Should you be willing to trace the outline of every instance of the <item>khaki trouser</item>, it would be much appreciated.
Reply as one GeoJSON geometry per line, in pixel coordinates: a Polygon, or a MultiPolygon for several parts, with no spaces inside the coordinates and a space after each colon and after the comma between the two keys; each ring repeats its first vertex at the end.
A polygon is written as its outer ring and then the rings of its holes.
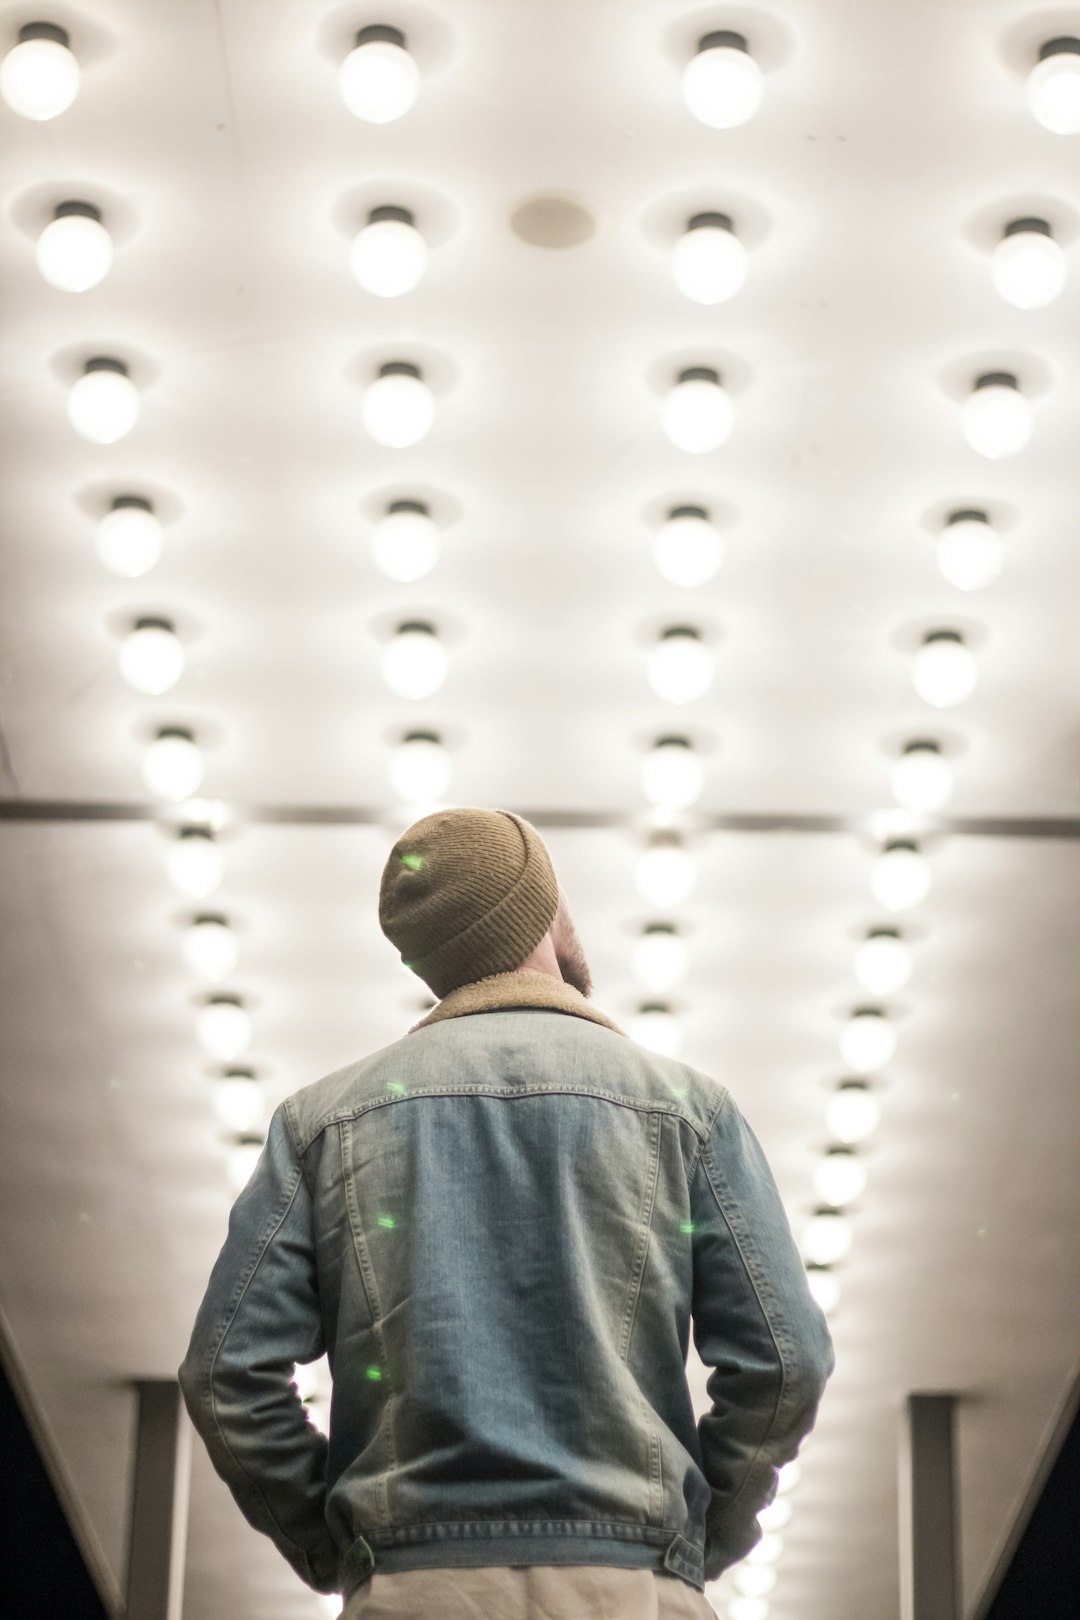
{"type": "Polygon", "coordinates": [[[680,1578],[648,1569],[590,1565],[477,1567],[424,1569],[372,1574],[343,1610],[342,1620],[716,1620],[715,1611],[704,1595],[680,1578]]]}

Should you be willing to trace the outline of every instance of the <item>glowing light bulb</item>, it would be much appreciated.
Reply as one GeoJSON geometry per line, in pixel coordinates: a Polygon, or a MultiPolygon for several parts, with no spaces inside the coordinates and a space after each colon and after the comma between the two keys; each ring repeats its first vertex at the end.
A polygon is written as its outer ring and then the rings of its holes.
{"type": "Polygon", "coordinates": [[[184,962],[193,973],[204,980],[216,982],[226,978],[236,968],[239,947],[235,934],[222,916],[214,914],[197,917],[185,931],[182,940],[182,953],[184,962]]]}
{"type": "Polygon", "coordinates": [[[825,1118],[828,1131],[841,1142],[853,1143],[863,1140],[876,1129],[881,1117],[880,1103],[863,1081],[843,1081],[826,1106],[825,1118]]]}
{"type": "Polygon", "coordinates": [[[383,298],[394,298],[409,292],[419,284],[427,268],[428,252],[426,242],[415,225],[412,213],[407,209],[391,205],[381,205],[371,210],[367,222],[354,239],[350,256],[350,268],[357,282],[364,290],[383,298]]]}
{"type": "Polygon", "coordinates": [[[713,128],[728,129],[744,124],[758,111],[763,98],[763,77],[760,69],[749,52],[745,36],[732,31],[718,29],[701,37],[696,52],[684,69],[682,87],[685,104],[690,112],[703,123],[713,128]]]}
{"type": "Polygon", "coordinates": [[[692,588],[705,582],[714,576],[724,560],[722,542],[704,507],[685,505],[672,508],[656,535],[653,545],[654,562],[660,574],[669,581],[684,588],[692,588]]]}
{"type": "Polygon", "coordinates": [[[115,499],[111,509],[101,520],[97,528],[96,549],[99,560],[111,573],[128,578],[140,577],[156,564],[162,554],[164,541],[162,525],[154,513],[150,502],[141,497],[121,496],[115,499]]]}
{"type": "Polygon", "coordinates": [[[688,851],[674,838],[661,835],[639,856],[635,866],[635,880],[640,896],[658,909],[668,909],[686,900],[695,891],[697,880],[696,866],[688,851]]]}
{"type": "Polygon", "coordinates": [[[688,949],[685,941],[668,924],[650,924],[635,944],[632,961],[632,971],[637,981],[656,994],[665,992],[684,980],[688,970],[688,949]]]}
{"type": "Polygon", "coordinates": [[[365,428],[375,442],[391,448],[405,448],[421,441],[430,430],[434,417],[434,399],[428,386],[422,381],[419,368],[410,362],[388,362],[380,366],[378,376],[366,389],[362,405],[362,418],[365,428]]]}
{"type": "Polygon", "coordinates": [[[203,899],[220,886],[224,873],[224,862],[221,850],[208,831],[198,828],[183,828],[166,855],[167,876],[175,889],[189,898],[203,899]]]}
{"type": "Polygon", "coordinates": [[[716,449],[729,439],[734,425],[734,408],[730,397],[722,386],[719,374],[713,367],[685,367],[665,397],[662,408],[662,427],[669,441],[677,447],[690,453],[699,454],[716,449]]]}
{"type": "Polygon", "coordinates": [[[732,1569],[731,1581],[738,1593],[742,1596],[760,1598],[772,1591],[777,1579],[776,1567],[750,1564],[744,1559],[732,1569]]]}
{"type": "Polygon", "coordinates": [[[1016,377],[1012,373],[998,372],[980,375],[964,403],[962,415],[964,437],[971,448],[988,459],[1003,459],[1018,453],[1029,443],[1032,434],[1033,422],[1030,404],[1019,389],[1016,377]]]}
{"type": "Polygon", "coordinates": [[[139,395],[128,374],[125,363],[106,357],[95,357],[87,362],[82,376],[77,379],[68,393],[67,412],[71,425],[82,438],[97,444],[111,444],[126,436],[134,426],[138,418],[140,406],[139,395]]]}
{"type": "Polygon", "coordinates": [[[708,212],[693,216],[672,251],[671,268],[676,286],[685,296],[702,305],[710,306],[729,300],[743,287],[747,276],[748,262],[746,250],[735,234],[730,217],[723,213],[708,212]]]}
{"type": "Polygon", "coordinates": [[[895,1028],[879,1009],[861,1007],[853,1013],[841,1030],[839,1043],[841,1054],[846,1065],[857,1074],[867,1074],[879,1069],[892,1060],[897,1047],[898,1037],[895,1028]]]}
{"type": "Polygon", "coordinates": [[[661,737],[642,761],[642,791],[649,804],[670,809],[686,808],[700,798],[704,784],[703,765],[688,740],[683,737],[661,737]]]}
{"type": "Polygon", "coordinates": [[[895,840],[890,842],[874,863],[871,876],[871,888],[874,898],[889,910],[896,912],[906,910],[922,901],[930,891],[932,879],[928,863],[912,844],[902,840],[895,840]]]}
{"type": "Polygon", "coordinates": [[[39,235],[36,250],[36,261],[40,273],[47,284],[59,290],[79,292],[91,289],[104,279],[113,262],[113,245],[109,233],[101,222],[101,213],[94,205],[70,200],[57,206],[54,218],[39,235]]]}
{"type": "Polygon", "coordinates": [[[937,541],[936,558],[939,570],[944,578],[958,589],[967,590],[981,589],[993,582],[1002,572],[1004,560],[1004,544],[984,512],[964,509],[951,514],[937,541]]]}
{"type": "Polygon", "coordinates": [[[432,803],[441,800],[447,792],[452,776],[452,759],[435,732],[417,731],[408,733],[392,752],[390,759],[390,772],[393,788],[400,799],[412,802],[432,803]]]}
{"type": "Polygon", "coordinates": [[[952,769],[937,743],[932,741],[917,741],[907,744],[891,769],[891,783],[897,803],[913,812],[932,813],[942,808],[952,795],[954,787],[952,769]]]}
{"type": "Polygon", "coordinates": [[[146,617],[137,620],[134,628],[125,638],[120,651],[119,665],[122,676],[133,689],[151,695],[160,695],[174,686],[182,674],[185,663],[184,647],[168,619],[146,617]]]}
{"type": "Polygon", "coordinates": [[[846,1257],[852,1247],[853,1233],[848,1217],[838,1212],[820,1209],[804,1223],[802,1230],[802,1248],[807,1259],[821,1265],[831,1265],[846,1257]]]}
{"type": "Polygon", "coordinates": [[[405,34],[390,25],[375,24],[365,27],[357,33],[354,49],[344,58],[339,71],[339,92],[346,108],[357,117],[375,124],[387,123],[403,116],[415,103],[419,87],[419,70],[414,59],[405,48],[405,34]]]}
{"type": "Polygon", "coordinates": [[[19,28],[17,44],[6,54],[0,67],[0,95],[10,108],[20,116],[35,121],[48,121],[70,108],[78,93],[81,77],[78,61],[69,48],[69,35],[62,27],[48,23],[29,23],[19,28]]]}
{"type": "Polygon", "coordinates": [[[978,668],[973,655],[958,632],[950,630],[938,630],[926,636],[912,663],[912,681],[918,694],[937,708],[951,707],[965,700],[975,688],[978,676],[978,668]]]}
{"type": "MultiPolygon", "coordinates": [[[[829,1315],[835,1308],[839,1301],[841,1290],[840,1279],[828,1268],[811,1262],[806,1268],[809,1291],[825,1315],[829,1315]]],[[[775,1501],[771,1507],[776,1507],[779,1503],[775,1501]]],[[[759,1522],[764,1515],[759,1514],[759,1522]]]]}
{"type": "Polygon", "coordinates": [[[846,1148],[830,1149],[819,1161],[815,1168],[813,1179],[814,1189],[822,1202],[834,1206],[842,1206],[852,1202],[863,1194],[866,1186],[868,1173],[864,1161],[846,1148]]]}
{"type": "Polygon", "coordinates": [[[650,655],[648,663],[648,680],[654,692],[663,699],[674,704],[683,704],[699,699],[713,684],[714,662],[711,650],[704,644],[698,631],[691,626],[673,626],[664,630],[650,655]]]}
{"type": "Polygon", "coordinates": [[[235,1068],[213,1082],[211,1090],[212,1107],[220,1124],[230,1132],[241,1135],[259,1135],[265,1125],[266,1103],[261,1087],[250,1070],[235,1068]]]}
{"type": "Polygon", "coordinates": [[[142,764],[143,781],[151,793],[158,797],[176,802],[189,798],[197,791],[203,780],[204,764],[202,755],[190,731],[184,728],[165,727],[159,730],[156,737],[146,749],[142,764]]]}
{"type": "Polygon", "coordinates": [[[862,987],[870,994],[883,997],[895,992],[908,982],[912,973],[911,950],[895,930],[876,929],[871,931],[856,951],[853,965],[855,976],[862,987]]]}
{"type": "Polygon", "coordinates": [[[432,625],[426,621],[403,622],[384,649],[382,664],[383,676],[391,690],[401,696],[413,699],[427,698],[444,684],[447,672],[447,654],[432,625]]]}
{"type": "Polygon", "coordinates": [[[439,532],[422,501],[401,500],[391,503],[385,515],[376,522],[373,533],[373,553],[377,566],[388,577],[403,583],[411,583],[427,575],[435,566],[440,556],[440,539],[439,532]]]}
{"type": "Polygon", "coordinates": [[[251,1018],[236,997],[214,997],[198,1009],[196,1017],[196,1037],[203,1048],[219,1059],[229,1061],[237,1057],[250,1045],[252,1035],[251,1018]]]}
{"type": "Polygon", "coordinates": [[[1002,298],[1017,308],[1028,309],[1044,307],[1060,296],[1066,282],[1066,261],[1059,244],[1054,240],[1049,223],[1041,218],[1025,218],[1009,222],[991,257],[993,284],[1002,298]]]}
{"type": "Polygon", "coordinates": [[[680,1023],[666,1003],[642,1003],[637,1014],[628,1020],[628,1033],[633,1040],[650,1050],[671,1057],[678,1057],[682,1047],[682,1031],[680,1023]]]}
{"type": "Polygon", "coordinates": [[[1026,91],[1028,107],[1034,118],[1046,129],[1055,133],[1069,134],[1080,132],[1080,38],[1061,36],[1044,42],[1039,51],[1039,59],[1028,76],[1026,91]]]}

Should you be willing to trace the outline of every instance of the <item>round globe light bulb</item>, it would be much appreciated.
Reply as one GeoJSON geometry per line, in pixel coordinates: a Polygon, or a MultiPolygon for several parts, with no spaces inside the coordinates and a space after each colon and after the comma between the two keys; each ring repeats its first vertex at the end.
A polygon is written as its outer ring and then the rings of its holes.
{"type": "Polygon", "coordinates": [[[224,859],[220,848],[209,833],[196,829],[189,829],[182,832],[168,850],[166,858],[166,870],[169,881],[178,892],[192,899],[204,899],[221,885],[224,874],[224,859]]]}
{"type": "Polygon", "coordinates": [[[237,1002],[226,999],[214,999],[199,1008],[196,1017],[196,1036],[200,1045],[212,1055],[224,1061],[229,1061],[239,1056],[250,1044],[252,1036],[251,1018],[245,1008],[237,1002]]]}
{"type": "Polygon", "coordinates": [[[987,459],[995,460],[1004,459],[1020,452],[1030,441],[1033,429],[1032,408],[1018,387],[1010,383],[992,383],[974,387],[963,404],[962,412],[963,434],[969,446],[987,459]]]}
{"type": "Polygon", "coordinates": [[[668,909],[685,901],[696,890],[697,876],[695,863],[686,849],[679,844],[659,841],[646,849],[635,862],[635,880],[639,893],[644,900],[658,909],[668,909]]]}
{"type": "Polygon", "coordinates": [[[802,1231],[802,1246],[807,1259],[819,1265],[831,1265],[845,1258],[850,1251],[853,1241],[853,1232],[849,1219],[841,1213],[818,1212],[805,1222],[802,1231]]]}
{"type": "Polygon", "coordinates": [[[950,521],[938,537],[936,548],[937,565],[943,577],[958,589],[969,591],[984,588],[1000,576],[1004,563],[1004,544],[999,534],[981,515],[967,514],[950,521]]]}
{"type": "Polygon", "coordinates": [[[916,850],[898,846],[884,851],[876,858],[871,875],[871,891],[878,903],[893,912],[904,911],[921,902],[929,892],[932,880],[930,868],[924,857],[916,850]]]}
{"type": "Polygon", "coordinates": [[[132,689],[151,695],[160,695],[174,686],[183,672],[185,661],[183,644],[173,630],[164,623],[146,622],[137,626],[126,636],[120,650],[119,663],[122,676],[132,689]]]}
{"type": "Polygon", "coordinates": [[[235,933],[220,919],[203,918],[195,921],[185,930],[182,940],[182,952],[185,965],[198,977],[209,982],[220,982],[234,971],[238,958],[238,943],[235,933]]]}
{"type": "Polygon", "coordinates": [[[434,397],[422,379],[412,374],[394,372],[380,375],[365,390],[362,406],[362,419],[367,432],[376,443],[391,448],[405,448],[420,442],[430,430],[434,417],[434,397]]]}
{"type": "Polygon", "coordinates": [[[731,43],[712,46],[698,51],[685,66],[682,82],[684,101],[689,111],[704,124],[716,129],[730,129],[746,123],[758,110],[762,102],[764,85],[761,70],[745,48],[731,43]]]}
{"type": "Polygon", "coordinates": [[[648,681],[654,692],[665,701],[680,705],[699,699],[712,685],[714,674],[713,654],[695,630],[672,629],[662,635],[650,653],[648,664],[648,681]]]}
{"type": "Polygon", "coordinates": [[[1066,283],[1066,261],[1060,245],[1046,231],[1022,230],[1009,233],[998,243],[991,256],[992,279],[996,290],[1005,301],[1020,309],[1043,308],[1058,298],[1066,283]]]}
{"type": "Polygon", "coordinates": [[[719,382],[702,377],[691,377],[676,382],[664,398],[661,418],[664,433],[672,444],[688,453],[699,454],[715,450],[725,443],[732,433],[734,422],[734,408],[731,398],[719,382]]]}
{"type": "Polygon", "coordinates": [[[204,764],[201,752],[192,737],[165,731],[150,743],[143,756],[142,773],[143,781],[152,794],[165,800],[180,802],[196,793],[203,780],[204,764]]]}
{"type": "Polygon", "coordinates": [[[212,1108],[221,1126],[233,1134],[258,1134],[265,1125],[266,1105],[262,1090],[257,1080],[249,1075],[236,1074],[226,1076],[213,1082],[211,1093],[212,1108]]]}
{"type": "Polygon", "coordinates": [[[654,746],[643,759],[641,780],[644,797],[653,806],[675,809],[686,808],[697,801],[703,792],[704,776],[702,763],[692,748],[683,743],[665,740],[654,746]]]}
{"type": "Polygon", "coordinates": [[[817,1195],[823,1202],[837,1207],[847,1205],[862,1195],[867,1183],[868,1175],[865,1163],[853,1154],[846,1152],[830,1152],[821,1158],[814,1170],[813,1183],[817,1195]]]}
{"type": "Polygon", "coordinates": [[[375,525],[373,535],[373,554],[377,565],[384,575],[399,582],[411,583],[429,574],[437,563],[440,553],[439,531],[427,512],[405,507],[385,513],[375,525]]]}
{"type": "Polygon", "coordinates": [[[840,1033],[839,1045],[844,1062],[855,1074],[867,1074],[879,1069],[891,1061],[897,1048],[898,1038],[896,1030],[888,1018],[878,1012],[862,1011],[854,1014],[847,1020],[840,1033]]]}
{"type": "Polygon", "coordinates": [[[731,228],[723,225],[705,224],[686,230],[677,241],[672,251],[671,264],[673,278],[679,291],[698,304],[712,306],[729,300],[744,286],[748,271],[748,257],[745,248],[731,228]]]}
{"type": "Polygon", "coordinates": [[[645,1008],[628,1020],[628,1032],[633,1040],[647,1049],[666,1056],[677,1058],[682,1050],[682,1030],[680,1021],[669,1009],[658,1006],[645,1008]]]}
{"type": "Polygon", "coordinates": [[[419,284],[427,268],[428,254],[426,242],[416,226],[401,219],[383,218],[369,223],[362,228],[354,239],[350,255],[350,266],[353,276],[362,288],[376,296],[388,299],[400,296],[412,290],[419,284]]]}
{"type": "Polygon", "coordinates": [[[104,279],[113,262],[113,245],[109,233],[100,221],[87,215],[72,213],[55,218],[41,231],[36,248],[36,261],[40,273],[48,285],[62,291],[81,292],[92,289],[104,279]]]}
{"type": "Polygon", "coordinates": [[[60,115],[72,105],[78,93],[81,77],[78,61],[66,44],[51,38],[29,38],[17,44],[6,54],[0,67],[0,94],[9,107],[20,116],[35,121],[46,121],[60,115]]]}
{"type": "Polygon", "coordinates": [[[67,410],[69,422],[81,437],[95,444],[111,444],[125,437],[134,426],[138,418],[140,405],[139,394],[129,376],[112,369],[87,369],[76,381],[68,393],[67,410]]]}
{"type": "Polygon", "coordinates": [[[1027,105],[1032,115],[1044,128],[1054,133],[1071,134],[1080,132],[1080,40],[1061,40],[1070,47],[1043,57],[1029,73],[1026,88],[1027,105]]]}
{"type": "Polygon", "coordinates": [[[651,991],[658,994],[669,990],[684,980],[688,972],[689,958],[687,944],[673,929],[649,929],[641,935],[635,945],[632,958],[632,972],[637,981],[651,991]]]}
{"type": "Polygon", "coordinates": [[[164,532],[160,521],[148,506],[120,504],[113,507],[99,522],[96,537],[96,549],[99,560],[111,572],[124,578],[137,578],[149,571],[161,557],[164,544],[164,532]]]}
{"type": "Polygon", "coordinates": [[[896,935],[882,931],[873,933],[861,942],[856,951],[853,964],[855,977],[864,990],[877,997],[884,997],[902,988],[910,979],[912,972],[911,952],[905,941],[896,935]]]}
{"type": "Polygon", "coordinates": [[[703,584],[716,574],[723,561],[722,541],[714,526],[702,511],[678,511],[668,517],[657,532],[653,545],[654,562],[660,574],[670,582],[688,589],[703,584]]]}
{"type": "Polygon", "coordinates": [[[906,749],[894,763],[891,772],[891,784],[897,803],[905,808],[917,813],[932,813],[940,810],[953,794],[954,786],[952,767],[937,747],[916,745],[906,749]]]}
{"type": "Polygon", "coordinates": [[[419,87],[419,70],[414,59],[403,46],[387,39],[372,39],[356,46],[344,59],[339,70],[339,91],[345,107],[357,117],[374,124],[385,124],[403,116],[415,103],[419,87]]]}
{"type": "Polygon", "coordinates": [[[433,803],[443,799],[449,787],[452,775],[452,762],[449,752],[437,738],[423,733],[404,739],[391,753],[389,766],[392,786],[399,799],[409,802],[433,803]]]}
{"type": "Polygon", "coordinates": [[[881,1117],[881,1107],[876,1096],[865,1087],[848,1085],[840,1088],[831,1098],[826,1108],[825,1117],[827,1128],[837,1140],[851,1144],[864,1140],[877,1128],[881,1117]]]}
{"type": "Polygon", "coordinates": [[[437,635],[429,629],[411,625],[403,627],[390,639],[383,652],[382,673],[389,688],[400,696],[416,700],[430,696],[444,684],[448,668],[446,651],[437,635]]]}
{"type": "Polygon", "coordinates": [[[978,670],[974,655],[959,637],[951,635],[928,635],[915,655],[912,665],[912,679],[916,692],[926,701],[939,709],[955,706],[970,696],[977,683],[978,670]]]}

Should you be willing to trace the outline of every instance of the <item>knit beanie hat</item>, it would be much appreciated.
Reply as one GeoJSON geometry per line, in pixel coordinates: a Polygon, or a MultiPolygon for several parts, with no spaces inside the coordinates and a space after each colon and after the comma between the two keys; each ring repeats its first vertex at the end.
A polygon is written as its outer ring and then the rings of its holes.
{"type": "Polygon", "coordinates": [[[546,846],[532,825],[510,811],[456,806],[420,818],[397,839],[384,868],[380,882],[379,919],[383,932],[400,953],[404,964],[419,975],[440,999],[463,984],[518,968],[548,931],[558,909],[560,887],[546,846]]]}

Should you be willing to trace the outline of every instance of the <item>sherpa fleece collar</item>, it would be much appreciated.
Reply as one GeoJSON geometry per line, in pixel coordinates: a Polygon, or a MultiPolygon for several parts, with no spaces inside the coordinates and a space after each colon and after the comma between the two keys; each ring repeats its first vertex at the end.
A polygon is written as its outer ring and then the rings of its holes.
{"type": "Polygon", "coordinates": [[[626,1032],[613,1020],[597,1009],[576,987],[539,970],[520,969],[490,976],[461,986],[450,992],[423,1018],[409,1029],[408,1034],[444,1018],[514,1008],[541,1008],[567,1013],[593,1021],[625,1036],[626,1032]]]}

